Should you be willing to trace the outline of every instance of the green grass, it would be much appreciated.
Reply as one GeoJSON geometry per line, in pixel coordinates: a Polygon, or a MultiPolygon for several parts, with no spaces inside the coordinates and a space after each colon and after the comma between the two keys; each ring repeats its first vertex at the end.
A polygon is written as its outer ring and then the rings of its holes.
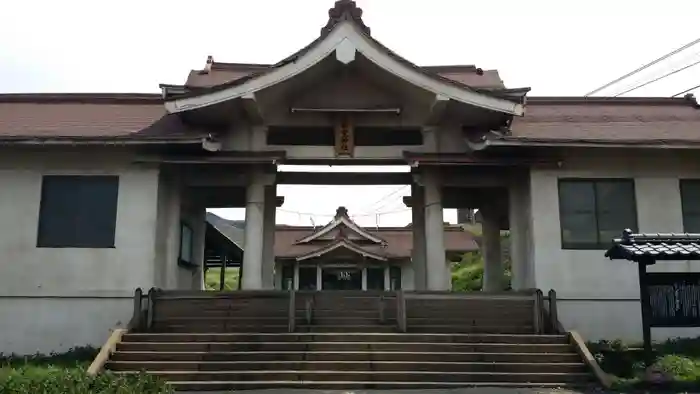
{"type": "MultiPolygon", "coordinates": [[[[239,268],[233,268],[229,267],[225,269],[224,290],[230,291],[233,290],[238,290],[239,274],[239,268]]],[[[205,278],[205,286],[207,290],[216,291],[220,290],[220,268],[211,268],[207,270],[205,278]]]]}

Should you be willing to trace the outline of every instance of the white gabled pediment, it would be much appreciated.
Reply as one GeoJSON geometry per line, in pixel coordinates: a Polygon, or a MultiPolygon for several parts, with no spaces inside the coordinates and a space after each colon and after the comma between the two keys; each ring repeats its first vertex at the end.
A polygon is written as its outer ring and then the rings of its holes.
{"type": "Polygon", "coordinates": [[[327,246],[320,248],[317,250],[298,257],[296,259],[297,261],[301,261],[313,258],[316,258],[329,253],[335,250],[342,248],[365,257],[381,261],[386,261],[387,257],[366,250],[355,244],[345,239],[339,239],[339,240],[327,246]]]}
{"type": "Polygon", "coordinates": [[[296,241],[296,244],[301,244],[310,242],[314,240],[321,239],[332,231],[339,228],[344,227],[348,229],[362,238],[370,241],[376,244],[383,244],[386,242],[378,237],[368,232],[359,226],[346,216],[346,211],[342,207],[338,209],[338,213],[334,219],[322,228],[315,232],[301,239],[296,241]]]}
{"type": "Polygon", "coordinates": [[[405,81],[441,97],[458,102],[490,110],[517,116],[523,115],[525,109],[522,104],[476,92],[429,75],[414,67],[399,60],[360,29],[354,21],[346,20],[335,25],[325,37],[303,52],[296,59],[242,83],[206,92],[196,96],[180,98],[164,103],[168,112],[175,113],[200,108],[243,97],[285,81],[298,75],[309,69],[333,54],[340,63],[347,64],[354,62],[358,52],[377,66],[405,81]]]}

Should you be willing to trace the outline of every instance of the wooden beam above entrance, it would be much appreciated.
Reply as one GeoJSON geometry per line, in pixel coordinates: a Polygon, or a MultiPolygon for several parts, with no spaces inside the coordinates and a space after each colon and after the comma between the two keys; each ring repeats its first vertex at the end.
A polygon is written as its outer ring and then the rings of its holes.
{"type": "Polygon", "coordinates": [[[412,181],[412,174],[407,172],[405,173],[372,173],[350,172],[340,172],[336,173],[328,172],[277,172],[277,184],[283,184],[306,185],[409,185],[412,181]]]}

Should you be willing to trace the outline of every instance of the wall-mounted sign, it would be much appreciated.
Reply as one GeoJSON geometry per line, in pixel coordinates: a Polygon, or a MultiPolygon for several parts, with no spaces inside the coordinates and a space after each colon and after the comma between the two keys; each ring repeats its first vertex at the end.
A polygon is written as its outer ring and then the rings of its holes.
{"type": "Polygon", "coordinates": [[[339,271],[338,273],[337,271],[337,276],[338,280],[344,280],[348,281],[352,279],[352,275],[350,272],[346,271],[339,271]]]}
{"type": "Polygon", "coordinates": [[[335,152],[336,156],[343,156],[352,157],[354,153],[354,125],[349,117],[345,117],[335,126],[335,152]]]}

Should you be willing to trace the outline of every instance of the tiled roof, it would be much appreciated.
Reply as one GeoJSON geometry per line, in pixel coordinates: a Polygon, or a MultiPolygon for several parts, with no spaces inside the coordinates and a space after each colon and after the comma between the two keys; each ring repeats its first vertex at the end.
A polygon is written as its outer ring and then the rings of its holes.
{"type": "MultiPolygon", "coordinates": [[[[368,232],[385,240],[387,244],[381,245],[373,244],[361,246],[367,251],[391,258],[407,258],[411,256],[413,245],[412,229],[408,227],[379,227],[377,228],[363,228],[368,232]]],[[[274,250],[276,256],[282,258],[296,258],[318,250],[323,244],[316,243],[296,244],[297,240],[314,233],[318,228],[301,226],[276,225],[274,250]]],[[[478,245],[473,234],[458,226],[446,226],[444,236],[446,253],[462,253],[475,251],[479,249],[478,245]]],[[[227,220],[209,212],[207,216],[207,221],[216,227],[219,231],[243,244],[244,240],[244,228],[238,227],[236,222],[227,220]]]]}
{"type": "Polygon", "coordinates": [[[632,142],[649,144],[700,143],[700,112],[694,98],[563,98],[529,97],[524,117],[514,119],[511,135],[506,137],[505,141],[565,143],[576,142],[587,143],[628,143],[632,142]]]}
{"type": "Polygon", "coordinates": [[[653,234],[649,233],[641,234],[634,234],[629,230],[625,230],[621,238],[613,239],[613,245],[604,255],[611,259],[628,260],[637,262],[650,259],[655,260],[700,260],[700,234],[653,234]]]}
{"type": "MultiPolygon", "coordinates": [[[[210,70],[192,70],[189,75],[185,84],[188,88],[196,88],[209,87],[233,81],[263,71],[272,67],[272,65],[249,64],[235,63],[213,63],[210,70]]],[[[496,89],[500,89],[505,87],[501,78],[497,70],[481,70],[471,66],[424,66],[420,68],[428,73],[435,74],[453,81],[475,88],[496,89]]]]}

